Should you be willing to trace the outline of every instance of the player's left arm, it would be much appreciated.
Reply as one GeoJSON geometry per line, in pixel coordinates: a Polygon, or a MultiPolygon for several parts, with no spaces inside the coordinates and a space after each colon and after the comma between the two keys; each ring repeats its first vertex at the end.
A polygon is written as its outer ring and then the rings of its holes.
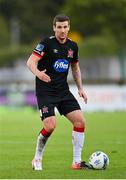
{"type": "Polygon", "coordinates": [[[82,97],[83,98],[85,103],[87,103],[87,96],[84,91],[83,89],[82,80],[81,73],[80,69],[79,62],[72,62],[71,65],[72,74],[78,88],[78,92],[81,98],[82,97]]]}

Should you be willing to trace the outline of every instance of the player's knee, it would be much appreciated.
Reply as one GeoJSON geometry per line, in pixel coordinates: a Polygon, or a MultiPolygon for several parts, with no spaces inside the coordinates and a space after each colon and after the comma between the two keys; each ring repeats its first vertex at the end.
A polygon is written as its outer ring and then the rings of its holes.
{"type": "Polygon", "coordinates": [[[56,127],[56,124],[50,124],[49,126],[48,124],[48,127],[45,128],[49,131],[47,132],[53,132],[56,127]]]}
{"type": "Polygon", "coordinates": [[[82,121],[78,122],[78,126],[82,127],[80,128],[85,128],[85,123],[82,119],[82,121]]]}
{"type": "Polygon", "coordinates": [[[85,130],[85,121],[83,120],[77,120],[79,121],[75,121],[73,125],[75,126],[73,127],[82,128],[85,130]]]}
{"type": "Polygon", "coordinates": [[[44,120],[43,123],[45,128],[48,132],[52,133],[56,127],[56,122],[55,118],[48,118],[44,120]]]}

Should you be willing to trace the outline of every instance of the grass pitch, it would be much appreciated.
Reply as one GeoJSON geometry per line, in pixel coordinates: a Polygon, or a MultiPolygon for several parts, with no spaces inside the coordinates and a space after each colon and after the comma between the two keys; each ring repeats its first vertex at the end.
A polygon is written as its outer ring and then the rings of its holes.
{"type": "Polygon", "coordinates": [[[70,169],[71,164],[72,160],[72,148],[71,135],[72,127],[65,117],[57,116],[57,127],[49,140],[44,154],[43,165],[43,171],[33,171],[31,168],[31,161],[34,155],[35,148],[37,135],[41,128],[41,122],[39,119],[39,114],[37,111],[27,108],[20,109],[16,110],[12,110],[5,108],[0,108],[0,179],[89,179],[126,179],[126,112],[100,113],[85,113],[86,121],[86,133],[85,144],[83,152],[83,159],[88,161],[89,155],[98,150],[104,151],[109,157],[110,161],[109,167],[105,170],[77,170],[75,171],[70,169]]]}

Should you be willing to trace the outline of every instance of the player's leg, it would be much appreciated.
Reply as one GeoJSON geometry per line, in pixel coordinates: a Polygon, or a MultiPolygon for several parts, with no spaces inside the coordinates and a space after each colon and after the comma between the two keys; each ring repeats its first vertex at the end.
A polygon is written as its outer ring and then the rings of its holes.
{"type": "Polygon", "coordinates": [[[73,125],[72,139],[73,147],[73,164],[79,164],[81,161],[81,157],[82,151],[84,144],[84,140],[85,136],[84,132],[85,128],[85,120],[83,116],[81,111],[80,110],[76,110],[74,111],[73,111],[67,114],[66,116],[73,125]]]}
{"type": "Polygon", "coordinates": [[[85,164],[87,163],[83,161],[82,162],[81,157],[84,144],[85,134],[84,135],[85,127],[85,119],[81,111],[82,110],[76,110],[71,112],[67,114],[66,115],[66,116],[73,125],[72,139],[73,147],[73,158],[72,169],[78,170],[76,169],[92,169],[92,168],[89,164],[85,164]]]}
{"type": "Polygon", "coordinates": [[[46,144],[48,139],[52,133],[56,126],[56,121],[55,116],[50,116],[52,117],[45,118],[43,121],[43,127],[38,136],[37,141],[36,150],[35,154],[34,159],[38,159],[42,160],[43,154],[45,147],[46,144]]]}
{"type": "Polygon", "coordinates": [[[40,113],[41,120],[43,121],[43,127],[41,131],[39,133],[37,140],[37,142],[35,154],[32,164],[34,169],[36,170],[40,170],[42,169],[41,164],[42,159],[44,150],[47,142],[48,140],[48,139],[52,133],[56,126],[56,121],[54,109],[54,105],[49,101],[53,100],[49,97],[47,96],[38,96],[37,99],[39,109],[40,113]],[[35,166],[36,164],[36,168],[35,166]]]}
{"type": "Polygon", "coordinates": [[[55,116],[51,116],[46,118],[43,120],[43,127],[38,136],[37,141],[36,149],[33,161],[32,160],[32,165],[33,169],[38,170],[42,170],[42,167],[41,162],[43,157],[43,153],[47,142],[48,140],[48,139],[52,133],[56,126],[56,120],[55,116]]]}
{"type": "Polygon", "coordinates": [[[72,123],[73,127],[72,135],[73,151],[73,166],[72,164],[73,169],[77,169],[88,168],[84,161],[82,164],[81,159],[82,150],[84,145],[85,133],[84,134],[85,128],[85,119],[83,115],[83,114],[80,109],[81,109],[77,101],[73,95],[72,95],[69,91],[65,97],[64,95],[64,98],[58,107],[59,112],[67,117],[68,120],[72,123]]]}

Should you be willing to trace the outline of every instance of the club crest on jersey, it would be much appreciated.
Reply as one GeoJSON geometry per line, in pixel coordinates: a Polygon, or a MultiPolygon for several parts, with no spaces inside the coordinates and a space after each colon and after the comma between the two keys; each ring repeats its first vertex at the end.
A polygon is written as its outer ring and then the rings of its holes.
{"type": "Polygon", "coordinates": [[[67,70],[69,66],[69,62],[65,59],[60,59],[56,60],[53,66],[55,70],[55,71],[59,72],[63,72],[67,71],[67,70]]]}
{"type": "Polygon", "coordinates": [[[69,49],[71,50],[68,50],[68,57],[73,58],[73,50],[69,49]]]}
{"type": "Polygon", "coordinates": [[[44,45],[40,44],[38,44],[35,49],[36,49],[36,50],[41,52],[44,48],[44,45]]]}
{"type": "Polygon", "coordinates": [[[48,109],[48,107],[44,106],[42,109],[42,113],[44,114],[49,112],[48,109]]]}

